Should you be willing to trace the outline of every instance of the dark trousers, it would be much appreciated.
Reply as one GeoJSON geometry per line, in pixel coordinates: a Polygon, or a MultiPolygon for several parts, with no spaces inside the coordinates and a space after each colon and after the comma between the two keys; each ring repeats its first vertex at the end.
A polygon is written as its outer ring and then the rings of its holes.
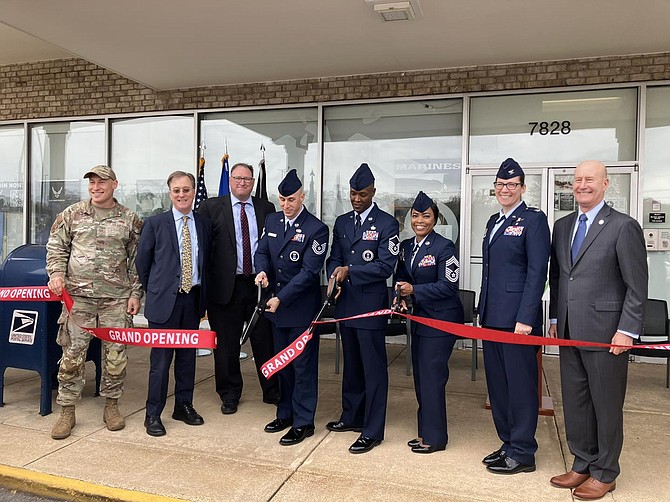
{"type": "Polygon", "coordinates": [[[362,427],[362,435],[377,440],[383,440],[387,405],[388,385],[387,356],[385,342],[385,330],[373,330],[353,328],[342,325],[340,329],[342,340],[344,364],[342,387],[342,414],[340,420],[346,424],[356,427],[362,427]]]}
{"type": "Polygon", "coordinates": [[[619,458],[623,443],[623,410],[627,381],[628,357],[627,352],[616,356],[606,351],[581,350],[575,347],[560,347],[560,367],[564,413],[567,439],[570,451],[575,457],[572,469],[577,472],[589,474],[596,479],[604,483],[612,483],[620,473],[619,458]]]}
{"type": "MultiPolygon", "coordinates": [[[[537,352],[540,347],[484,341],[483,348],[486,378],[493,419],[499,437],[503,443],[502,448],[508,456],[520,463],[534,466],[537,443],[535,437],[539,409],[537,352]]],[[[491,328],[503,331],[513,332],[513,329],[491,328]]],[[[542,331],[534,329],[533,334],[542,331]]]]}
{"type": "MultiPolygon", "coordinates": [[[[175,399],[175,407],[184,403],[193,403],[193,398],[196,362],[196,349],[186,349],[152,348],[150,354],[150,365],[146,414],[153,417],[160,417],[166,403],[168,388],[170,366],[174,355],[175,399]]],[[[164,323],[148,322],[149,327],[159,329],[181,329],[198,330],[200,319],[198,313],[200,291],[198,287],[194,287],[188,294],[178,293],[173,311],[169,319],[164,323]]]]}
{"type": "MultiPolygon", "coordinates": [[[[257,288],[254,283],[254,277],[236,276],[235,283],[231,300],[227,305],[213,304],[208,306],[208,316],[211,328],[217,333],[217,346],[214,350],[215,372],[215,380],[216,390],[222,401],[232,401],[239,402],[242,393],[243,385],[239,358],[240,354],[240,346],[239,341],[243,331],[244,322],[250,319],[257,302],[257,288]]],[[[261,316],[250,337],[250,341],[260,384],[263,392],[263,399],[267,401],[275,401],[279,396],[279,385],[277,379],[267,380],[260,371],[260,367],[274,355],[271,323],[265,316],[261,316]]]]}
{"type": "MultiPolygon", "coordinates": [[[[281,395],[276,417],[282,419],[293,419],[293,427],[314,426],[314,422],[318,393],[318,370],[319,336],[315,335],[310,339],[301,355],[294,359],[290,365],[284,367],[278,374],[281,395]]],[[[305,330],[307,326],[299,328],[279,328],[273,325],[274,343],[275,354],[279,352],[295,341],[305,330]]]]}
{"type": "Polygon", "coordinates": [[[413,334],[411,347],[414,376],[415,391],[419,407],[417,411],[418,437],[422,438],[424,444],[440,447],[445,446],[448,442],[446,402],[445,388],[449,377],[448,362],[457,339],[454,335],[432,336],[428,337],[413,334]]]}

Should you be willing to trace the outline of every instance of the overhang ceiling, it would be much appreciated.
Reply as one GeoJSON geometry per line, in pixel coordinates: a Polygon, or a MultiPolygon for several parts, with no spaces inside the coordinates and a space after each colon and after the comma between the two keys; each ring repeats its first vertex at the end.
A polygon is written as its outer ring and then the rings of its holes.
{"type": "Polygon", "coordinates": [[[670,51],[670,0],[635,2],[628,0],[411,0],[418,11],[413,21],[383,22],[366,0],[117,0],[111,1],[75,0],[0,0],[0,41],[0,64],[77,56],[159,90],[190,87],[452,67],[670,51]]]}

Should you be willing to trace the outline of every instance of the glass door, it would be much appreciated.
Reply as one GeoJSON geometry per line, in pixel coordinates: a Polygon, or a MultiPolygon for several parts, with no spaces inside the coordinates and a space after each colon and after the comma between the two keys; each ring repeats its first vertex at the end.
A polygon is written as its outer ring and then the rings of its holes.
{"type": "MultiPolygon", "coordinates": [[[[464,234],[462,254],[462,288],[475,291],[478,297],[481,285],[482,263],[482,241],[486,223],[491,215],[499,211],[500,207],[495,197],[493,184],[497,170],[471,170],[466,180],[466,188],[471,201],[466,200],[462,210],[465,214],[464,221],[469,222],[469,235],[464,234]]],[[[526,176],[526,191],[523,198],[527,205],[539,208],[547,214],[549,226],[552,230],[554,222],[576,210],[576,205],[572,189],[574,168],[541,167],[524,169],[526,176]]],[[[606,203],[619,211],[637,218],[638,173],[634,167],[608,167],[609,186],[605,196],[606,203]]],[[[545,315],[545,326],[549,323],[548,312],[549,294],[547,281],[543,304],[545,315]]],[[[545,353],[558,353],[557,347],[548,347],[545,353]]]]}

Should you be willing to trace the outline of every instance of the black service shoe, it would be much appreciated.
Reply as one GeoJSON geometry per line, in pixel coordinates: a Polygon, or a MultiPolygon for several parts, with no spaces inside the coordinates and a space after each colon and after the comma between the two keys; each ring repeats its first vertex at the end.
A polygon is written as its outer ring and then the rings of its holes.
{"type": "Polygon", "coordinates": [[[407,443],[407,445],[411,448],[413,448],[421,445],[421,439],[417,438],[410,440],[407,443]]]}
{"type": "Polygon", "coordinates": [[[326,428],[331,431],[336,432],[350,432],[348,431],[361,432],[363,427],[357,427],[345,424],[341,421],[334,421],[327,423],[326,428]]]}
{"type": "Polygon", "coordinates": [[[187,424],[195,426],[204,424],[204,419],[198,414],[194,408],[191,403],[186,402],[175,406],[172,416],[173,419],[182,421],[187,424]]]}
{"type": "Polygon", "coordinates": [[[491,453],[490,454],[483,458],[482,463],[486,465],[489,465],[498,461],[506,456],[506,454],[501,447],[497,450],[491,453]]]}
{"type": "Polygon", "coordinates": [[[264,431],[270,433],[274,433],[279,432],[284,430],[292,425],[293,421],[292,419],[283,419],[277,418],[272,421],[265,426],[264,431]]]}
{"type": "Polygon", "coordinates": [[[530,465],[522,464],[506,455],[494,463],[487,465],[486,469],[490,472],[498,474],[515,474],[523,472],[533,472],[537,469],[535,465],[530,465]]]}
{"type": "Polygon", "coordinates": [[[221,410],[222,414],[233,414],[237,412],[237,410],[238,402],[233,400],[224,400],[221,406],[221,410]]]}
{"type": "Polygon", "coordinates": [[[314,426],[303,426],[305,427],[294,428],[292,427],[280,440],[280,445],[289,446],[297,444],[301,442],[308,437],[313,436],[315,430],[314,426]]]}
{"type": "Polygon", "coordinates": [[[419,445],[412,447],[411,450],[412,452],[422,454],[428,454],[439,451],[443,451],[446,449],[446,445],[439,446],[423,445],[419,445]]]}
{"type": "Polygon", "coordinates": [[[368,452],[383,441],[371,438],[364,436],[360,436],[349,448],[349,452],[356,454],[368,452]]]}
{"type": "Polygon", "coordinates": [[[160,417],[154,417],[146,416],[144,423],[145,428],[148,435],[156,437],[163,436],[166,434],[166,430],[161,421],[160,417]]]}

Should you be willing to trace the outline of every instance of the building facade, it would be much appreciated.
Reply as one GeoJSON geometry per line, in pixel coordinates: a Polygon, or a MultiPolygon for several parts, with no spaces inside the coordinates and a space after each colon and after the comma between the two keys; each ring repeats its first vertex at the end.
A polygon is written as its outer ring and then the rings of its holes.
{"type": "Polygon", "coordinates": [[[88,195],[82,174],[95,164],[109,163],[119,175],[118,199],[144,217],[169,208],[166,175],[177,169],[196,172],[200,156],[205,158],[206,183],[210,196],[217,195],[223,155],[227,150],[231,163],[246,162],[256,166],[265,155],[270,196],[276,203],[276,186],[289,168],[297,168],[307,190],[306,206],[331,226],[338,213],[349,209],[347,180],[361,162],[369,163],[377,179],[377,203],[400,221],[403,238],[410,234],[408,211],[415,194],[422,189],[438,202],[442,215],[436,230],[455,241],[461,252],[461,288],[479,290],[482,238],[485,222],[497,208],[492,185],[497,167],[506,157],[513,157],[527,170],[526,202],[546,211],[551,222],[575,208],[570,182],[575,163],[592,157],[608,164],[611,183],[606,200],[616,208],[634,216],[646,231],[650,274],[650,297],[670,300],[670,221],[666,217],[670,202],[670,53],[662,53],[471,67],[157,91],[81,59],[66,59],[0,66],[0,258],[22,243],[45,243],[54,216],[67,205],[88,195]]]}

